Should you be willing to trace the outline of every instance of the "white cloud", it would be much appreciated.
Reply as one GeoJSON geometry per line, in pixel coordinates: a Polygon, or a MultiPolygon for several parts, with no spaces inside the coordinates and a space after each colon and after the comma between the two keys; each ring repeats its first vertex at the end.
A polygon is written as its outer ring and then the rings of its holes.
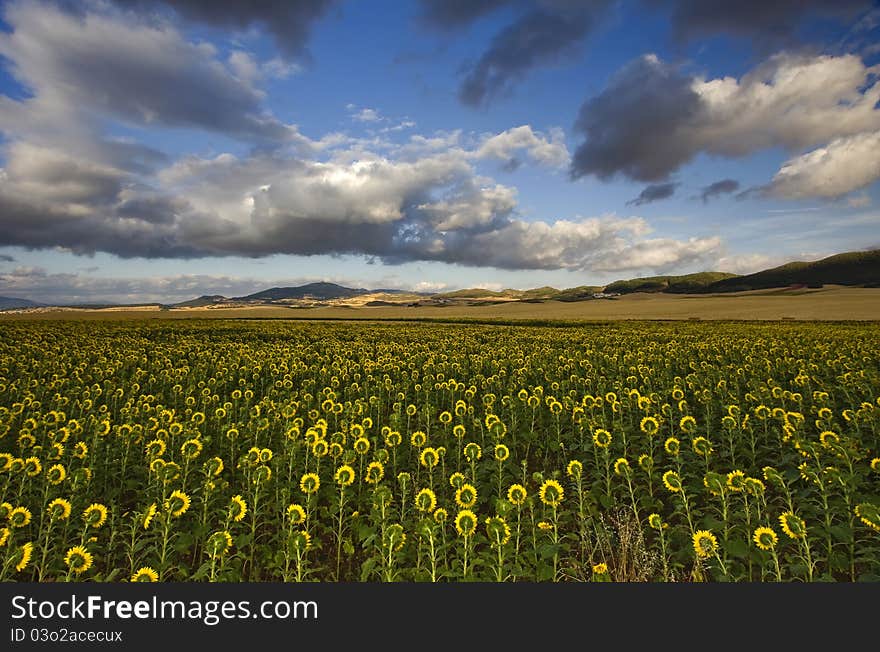
{"type": "Polygon", "coordinates": [[[824,146],[787,161],[775,175],[767,191],[772,195],[789,199],[799,199],[821,197],[837,197],[869,185],[880,178],[880,131],[873,131],[836,139],[824,146]]]}
{"type": "Polygon", "coordinates": [[[536,132],[528,125],[523,125],[505,131],[495,135],[485,137],[480,145],[474,153],[477,158],[492,158],[507,162],[514,160],[517,152],[524,151],[536,162],[552,167],[565,167],[571,159],[564,141],[564,134],[560,128],[552,128],[547,136],[540,132],[536,132]]]}

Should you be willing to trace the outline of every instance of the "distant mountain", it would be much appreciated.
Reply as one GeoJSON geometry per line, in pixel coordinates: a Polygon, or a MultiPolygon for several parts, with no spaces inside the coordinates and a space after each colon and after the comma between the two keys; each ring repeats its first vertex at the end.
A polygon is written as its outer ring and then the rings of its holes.
{"type": "Polygon", "coordinates": [[[860,252],[849,252],[835,255],[813,262],[793,262],[774,268],[751,274],[719,280],[698,291],[705,292],[728,292],[785,287],[793,285],[820,286],[825,284],[855,286],[880,287],[880,249],[860,252]]]}
{"type": "Polygon", "coordinates": [[[278,287],[272,288],[242,297],[237,297],[236,300],[247,301],[276,301],[290,299],[302,299],[311,298],[321,300],[348,298],[371,293],[371,291],[363,288],[353,289],[332,283],[318,282],[294,287],[278,287]]]}
{"type": "Polygon", "coordinates": [[[9,297],[0,297],[0,310],[6,310],[39,307],[45,305],[25,299],[9,297]]]}
{"type": "Polygon", "coordinates": [[[616,293],[621,294],[637,292],[693,293],[702,291],[716,282],[732,278],[737,275],[721,272],[703,272],[679,276],[658,276],[616,281],[604,287],[604,293],[616,293]]]}
{"type": "Polygon", "coordinates": [[[168,307],[174,308],[195,307],[202,307],[226,302],[228,299],[222,295],[204,295],[191,300],[172,304],[168,307]]]}

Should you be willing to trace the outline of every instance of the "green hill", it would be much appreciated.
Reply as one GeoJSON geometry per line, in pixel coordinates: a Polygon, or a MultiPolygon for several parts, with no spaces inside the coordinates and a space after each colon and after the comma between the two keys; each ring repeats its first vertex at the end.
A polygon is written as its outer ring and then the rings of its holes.
{"type": "Polygon", "coordinates": [[[702,292],[731,292],[784,287],[799,285],[818,287],[825,284],[855,286],[880,287],[880,249],[861,252],[851,252],[834,255],[814,262],[793,262],[774,268],[751,274],[719,280],[697,291],[702,292]]]}
{"type": "Polygon", "coordinates": [[[720,281],[736,278],[736,275],[722,272],[702,272],[679,276],[658,276],[616,281],[606,286],[603,292],[625,294],[635,292],[657,292],[680,293],[691,293],[704,291],[704,289],[720,281]]]}

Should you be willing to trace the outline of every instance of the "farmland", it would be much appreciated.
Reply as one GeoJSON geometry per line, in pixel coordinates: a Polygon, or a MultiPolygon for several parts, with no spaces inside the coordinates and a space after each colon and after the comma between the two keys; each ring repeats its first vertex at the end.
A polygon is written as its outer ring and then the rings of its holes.
{"type": "Polygon", "coordinates": [[[879,581],[880,577],[880,341],[875,323],[687,323],[612,322],[544,327],[521,325],[132,319],[123,321],[4,321],[0,326],[0,571],[2,580],[45,581],[879,581]]]}

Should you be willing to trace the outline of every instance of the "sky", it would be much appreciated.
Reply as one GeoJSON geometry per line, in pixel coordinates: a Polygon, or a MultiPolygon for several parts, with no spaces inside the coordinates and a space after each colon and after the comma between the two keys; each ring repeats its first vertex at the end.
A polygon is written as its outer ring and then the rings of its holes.
{"type": "Polygon", "coordinates": [[[328,281],[355,287],[437,291],[474,287],[495,289],[603,285],[617,279],[708,271],[748,273],[787,262],[880,247],[880,2],[872,0],[554,0],[35,0],[0,2],[0,295],[51,303],[181,301],[203,294],[240,296],[269,287],[328,281]]]}

